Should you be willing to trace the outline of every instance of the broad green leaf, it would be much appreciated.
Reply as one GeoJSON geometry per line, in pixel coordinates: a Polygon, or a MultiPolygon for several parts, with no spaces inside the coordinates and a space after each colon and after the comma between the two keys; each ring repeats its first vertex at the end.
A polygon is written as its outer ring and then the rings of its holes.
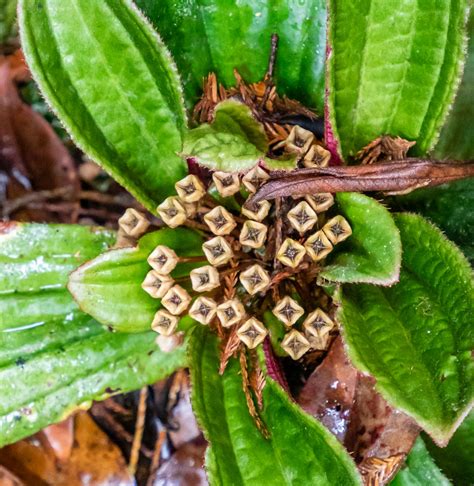
{"type": "MultiPolygon", "coordinates": [[[[147,258],[157,245],[165,245],[174,249],[179,256],[197,256],[202,254],[202,238],[194,231],[180,228],[174,229],[163,229],[146,235],[140,239],[138,246],[111,250],[83,265],[70,275],[68,287],[82,311],[90,315],[103,324],[117,331],[126,332],[141,332],[149,329],[155,313],[160,307],[160,300],[152,298],[141,288],[141,284],[151,268],[147,262],[147,258]]],[[[206,264],[203,256],[203,262],[195,264],[179,264],[172,275],[176,278],[187,276],[192,268],[206,264]]],[[[186,281],[179,284],[186,287],[186,281]]]]}
{"type": "Polygon", "coordinates": [[[439,448],[426,437],[426,445],[431,455],[435,460],[436,464],[440,467],[446,476],[451,479],[456,486],[472,486],[474,479],[474,462],[472,459],[474,456],[474,414],[472,411],[462,423],[445,448],[439,448]]]}
{"type": "Polygon", "coordinates": [[[188,104],[193,106],[202,92],[202,78],[212,71],[216,72],[220,81],[229,86],[235,85],[233,70],[237,68],[247,81],[260,81],[266,73],[269,58],[271,34],[279,34],[279,44],[276,71],[276,79],[280,91],[288,96],[298,99],[308,106],[317,108],[322,114],[324,94],[324,68],[326,25],[326,3],[322,0],[189,0],[185,2],[178,0],[137,0],[137,4],[151,20],[161,34],[175,59],[183,78],[188,104]]]}
{"type": "Polygon", "coordinates": [[[414,152],[423,153],[433,147],[454,95],[462,70],[465,41],[465,22],[468,0],[457,0],[441,3],[436,0],[408,0],[404,2],[388,2],[384,0],[330,0],[328,41],[330,52],[328,60],[328,107],[332,129],[340,144],[340,151],[344,157],[351,156],[378,136],[385,134],[396,135],[409,140],[417,140],[414,152]]]}
{"type": "Polygon", "coordinates": [[[404,196],[396,197],[396,206],[405,210],[414,211],[426,217],[442,229],[448,237],[458,245],[469,260],[474,262],[474,179],[466,179],[432,188],[420,189],[404,196]]]}
{"type": "Polygon", "coordinates": [[[346,283],[371,283],[381,285],[389,285],[394,283],[398,280],[401,260],[401,245],[399,232],[391,215],[385,207],[370,197],[357,193],[339,193],[336,197],[337,203],[342,212],[350,223],[353,233],[344,243],[337,246],[333,254],[328,257],[328,265],[321,272],[321,277],[332,281],[346,283]]]}
{"type": "Polygon", "coordinates": [[[264,391],[264,407],[262,417],[270,433],[270,438],[266,439],[261,435],[249,413],[242,387],[239,364],[236,359],[231,360],[223,376],[218,375],[219,359],[217,338],[202,326],[196,326],[189,341],[191,378],[193,385],[193,408],[210,444],[207,456],[207,466],[211,485],[250,485],[255,486],[272,484],[279,485],[357,485],[361,483],[351,458],[330,432],[291,401],[277,384],[268,377],[264,391]]]}
{"type": "Polygon", "coordinates": [[[462,80],[453,106],[448,116],[446,123],[441,132],[439,140],[434,151],[434,156],[439,158],[470,159],[474,158],[474,138],[472,135],[472,127],[474,124],[474,105],[473,101],[474,95],[474,14],[472,8],[468,25],[469,44],[467,57],[462,80]]]}
{"type": "Polygon", "coordinates": [[[470,266],[459,250],[435,227],[419,216],[399,213],[395,219],[400,231],[403,249],[402,266],[399,283],[387,289],[368,285],[345,285],[342,290],[338,315],[351,359],[356,367],[376,378],[378,391],[393,405],[411,416],[440,444],[446,444],[472,405],[474,382],[474,371],[471,353],[474,343],[472,316],[474,312],[474,288],[470,266]]]}
{"type": "Polygon", "coordinates": [[[422,439],[418,438],[412,450],[406,459],[406,463],[404,467],[390,484],[392,486],[425,486],[429,485],[436,486],[447,486],[451,485],[450,481],[446,478],[436,465],[429,453],[422,439]]]}
{"type": "Polygon", "coordinates": [[[185,165],[177,155],[182,146],[182,136],[186,124],[178,77],[173,62],[162,42],[129,0],[104,0],[99,2],[87,0],[21,0],[19,9],[22,44],[30,68],[44,95],[78,145],[151,210],[166,196],[173,192],[175,182],[185,174],[185,165]]]}
{"type": "Polygon", "coordinates": [[[185,136],[182,156],[187,157],[192,157],[199,163],[213,169],[228,171],[238,171],[248,169],[254,166],[259,160],[263,158],[267,149],[267,143],[265,133],[261,124],[254,119],[249,107],[235,100],[226,100],[218,105],[215,112],[215,121],[211,124],[204,124],[188,132],[185,136]]]}
{"type": "Polygon", "coordinates": [[[12,35],[14,31],[16,15],[17,0],[0,0],[0,43],[7,41],[12,35]]]}
{"type": "Polygon", "coordinates": [[[10,223],[0,224],[0,332],[14,331],[23,328],[31,328],[56,319],[61,321],[66,314],[70,320],[79,312],[77,306],[72,300],[65,288],[69,273],[86,261],[105,251],[114,240],[113,232],[91,227],[72,225],[53,225],[10,223]]]}

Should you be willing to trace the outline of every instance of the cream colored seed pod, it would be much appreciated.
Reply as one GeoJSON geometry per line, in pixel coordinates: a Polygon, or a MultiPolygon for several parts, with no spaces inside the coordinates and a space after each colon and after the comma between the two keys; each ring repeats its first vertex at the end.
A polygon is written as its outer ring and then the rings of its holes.
{"type": "Polygon", "coordinates": [[[334,203],[334,196],[330,193],[317,193],[319,194],[305,196],[306,201],[307,201],[315,212],[319,213],[327,211],[334,203]]]}
{"type": "Polygon", "coordinates": [[[286,296],[279,301],[272,311],[275,316],[287,326],[291,326],[295,324],[300,317],[304,314],[304,310],[295,300],[288,296],[286,296]]]}
{"type": "Polygon", "coordinates": [[[216,268],[208,265],[194,269],[190,272],[190,277],[192,285],[193,290],[200,292],[206,292],[214,289],[220,286],[219,274],[216,268]]]}
{"type": "Polygon", "coordinates": [[[316,213],[306,201],[302,201],[293,208],[288,212],[287,216],[290,223],[294,229],[301,233],[304,233],[312,228],[316,223],[318,218],[316,213]]]}
{"type": "Polygon", "coordinates": [[[160,335],[156,338],[155,342],[163,353],[169,353],[173,351],[180,346],[183,342],[183,333],[177,333],[169,336],[160,335]]]}
{"type": "Polygon", "coordinates": [[[157,209],[158,214],[165,224],[172,228],[177,227],[181,225],[186,221],[187,217],[186,211],[183,205],[177,196],[172,196],[164,200],[163,203],[158,206],[157,209]]]}
{"type": "Polygon", "coordinates": [[[145,216],[141,213],[132,208],[128,208],[122,216],[118,221],[119,225],[119,228],[123,230],[126,235],[135,238],[137,238],[144,234],[148,228],[150,223],[145,216]]]}
{"type": "Polygon", "coordinates": [[[237,224],[233,217],[231,213],[221,206],[217,206],[206,214],[204,217],[204,220],[212,232],[216,235],[221,236],[230,234],[237,224]]]}
{"type": "Polygon", "coordinates": [[[308,168],[323,167],[327,167],[330,161],[331,157],[331,153],[324,148],[318,145],[313,144],[306,154],[303,159],[303,163],[304,167],[308,168]]]}
{"type": "Polygon", "coordinates": [[[334,323],[326,313],[321,309],[319,308],[314,311],[308,315],[303,324],[303,327],[307,333],[313,336],[320,337],[324,335],[329,333],[334,327],[334,323]]]}
{"type": "Polygon", "coordinates": [[[212,178],[217,190],[221,196],[226,197],[231,196],[237,193],[240,189],[240,182],[238,174],[216,171],[218,172],[214,172],[212,178]]]}
{"type": "Polygon", "coordinates": [[[270,276],[260,265],[256,264],[250,267],[246,270],[240,274],[239,279],[246,291],[251,295],[255,294],[266,289],[270,283],[270,276]]]}
{"type": "Polygon", "coordinates": [[[258,165],[252,169],[243,177],[242,182],[249,192],[256,192],[260,185],[264,182],[269,179],[269,174],[258,165]]]}
{"type": "Polygon", "coordinates": [[[295,269],[299,264],[300,264],[304,257],[306,252],[304,246],[300,244],[291,238],[287,238],[283,243],[278,251],[277,255],[277,259],[285,265],[295,269]]]}
{"type": "Polygon", "coordinates": [[[186,203],[194,203],[198,201],[206,194],[206,190],[204,184],[200,181],[198,177],[194,175],[188,175],[183,179],[179,181],[175,184],[175,188],[181,200],[186,203]]]}
{"type": "Polygon", "coordinates": [[[264,245],[267,234],[267,226],[261,223],[249,220],[244,222],[240,235],[239,240],[241,244],[255,249],[260,248],[264,245]]]}
{"type": "Polygon", "coordinates": [[[242,303],[238,299],[234,298],[235,299],[228,300],[217,306],[217,316],[223,327],[230,327],[235,324],[241,321],[245,316],[245,309],[242,303]]]}
{"type": "Polygon", "coordinates": [[[186,290],[179,285],[175,285],[165,294],[161,301],[162,305],[173,315],[178,315],[184,312],[188,307],[191,301],[191,298],[186,290]]]}
{"type": "Polygon", "coordinates": [[[352,234],[352,230],[349,224],[346,219],[342,216],[338,215],[333,218],[326,223],[322,229],[327,237],[334,245],[341,242],[345,240],[352,234]]]}
{"type": "Polygon", "coordinates": [[[333,246],[322,230],[315,233],[309,237],[306,241],[304,245],[306,251],[313,261],[319,261],[326,257],[332,250],[333,246]]]}
{"type": "Polygon", "coordinates": [[[213,299],[205,297],[198,297],[194,302],[189,310],[188,314],[194,319],[200,323],[204,325],[208,325],[212,320],[215,316],[217,311],[217,304],[213,299]]]}
{"type": "Polygon", "coordinates": [[[206,257],[211,265],[219,266],[223,265],[227,263],[232,259],[234,255],[232,250],[230,246],[226,240],[222,236],[218,236],[206,242],[202,246],[203,251],[206,257]]]}
{"type": "Polygon", "coordinates": [[[329,344],[330,335],[328,333],[321,336],[315,336],[308,334],[307,335],[308,340],[310,343],[311,348],[316,350],[323,351],[327,349],[329,344]]]}
{"type": "Polygon", "coordinates": [[[156,298],[162,298],[174,284],[174,280],[168,275],[164,275],[159,273],[155,270],[150,270],[147,274],[144,281],[141,285],[142,289],[148,293],[151,297],[156,298]]]}
{"type": "Polygon", "coordinates": [[[165,310],[162,309],[157,311],[152,322],[151,326],[154,331],[160,334],[165,336],[169,336],[173,334],[177,328],[179,320],[177,316],[173,315],[165,310]]]}
{"type": "Polygon", "coordinates": [[[152,253],[148,256],[147,261],[152,268],[161,274],[168,274],[172,272],[178,263],[179,259],[175,252],[171,249],[163,245],[159,245],[154,249],[152,253]]]}
{"type": "Polygon", "coordinates": [[[313,133],[297,125],[294,125],[291,130],[287,138],[275,146],[275,150],[279,148],[284,147],[287,152],[290,152],[300,154],[300,156],[306,153],[315,139],[315,137],[313,133]]]}
{"type": "Polygon", "coordinates": [[[199,207],[199,203],[188,203],[182,202],[182,204],[185,210],[187,218],[191,219],[197,214],[199,207]]]}
{"type": "Polygon", "coordinates": [[[237,334],[239,338],[249,349],[253,349],[263,342],[268,333],[267,329],[263,325],[260,321],[253,317],[249,319],[238,329],[237,334]]]}
{"type": "Polygon", "coordinates": [[[310,343],[306,337],[300,332],[294,329],[286,334],[281,343],[282,348],[288,353],[293,360],[297,360],[301,358],[310,348],[310,343]]]}
{"type": "Polygon", "coordinates": [[[264,200],[255,203],[255,208],[254,210],[244,204],[241,211],[241,214],[251,220],[254,220],[260,222],[268,215],[271,208],[271,202],[264,200]]]}

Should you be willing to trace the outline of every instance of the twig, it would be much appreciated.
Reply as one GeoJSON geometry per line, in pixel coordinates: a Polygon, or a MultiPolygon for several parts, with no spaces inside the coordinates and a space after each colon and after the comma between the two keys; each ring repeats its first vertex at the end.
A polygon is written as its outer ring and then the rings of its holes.
{"type": "Polygon", "coordinates": [[[137,413],[137,417],[135,427],[135,431],[129,463],[128,468],[131,475],[135,475],[138,462],[140,447],[142,442],[146,413],[146,402],[148,394],[148,389],[145,385],[140,391],[139,402],[137,413]]]}
{"type": "Polygon", "coordinates": [[[150,466],[149,471],[149,476],[147,480],[146,486],[152,486],[155,482],[156,476],[160,465],[161,451],[167,437],[167,433],[165,429],[162,429],[159,433],[156,441],[150,466]]]}

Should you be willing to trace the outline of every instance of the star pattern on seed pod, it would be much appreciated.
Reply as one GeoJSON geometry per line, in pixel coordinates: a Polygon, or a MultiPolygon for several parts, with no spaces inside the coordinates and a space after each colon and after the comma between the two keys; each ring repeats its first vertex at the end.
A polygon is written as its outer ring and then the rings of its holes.
{"type": "Polygon", "coordinates": [[[277,259],[285,265],[295,269],[302,261],[305,255],[306,251],[303,245],[288,237],[283,243],[278,251],[277,255],[277,259]]]}
{"type": "Polygon", "coordinates": [[[309,195],[305,196],[305,199],[316,213],[321,213],[326,211],[334,205],[334,197],[329,193],[317,193],[319,194],[309,195]]]}
{"type": "Polygon", "coordinates": [[[257,191],[260,185],[269,179],[269,174],[258,165],[252,169],[242,178],[242,182],[248,191],[252,193],[257,191]]]}
{"type": "Polygon", "coordinates": [[[288,296],[286,296],[279,301],[272,311],[275,316],[287,326],[293,326],[297,321],[304,314],[304,310],[295,300],[288,296]]]}
{"type": "Polygon", "coordinates": [[[244,204],[241,211],[242,215],[252,220],[259,222],[263,221],[268,215],[271,208],[271,202],[264,200],[258,202],[252,207],[248,207],[244,204]]]}
{"type": "Polygon", "coordinates": [[[178,317],[165,310],[162,309],[157,311],[152,322],[151,327],[154,331],[160,334],[165,336],[169,336],[173,334],[177,328],[179,320],[178,317]]]}
{"type": "Polygon", "coordinates": [[[126,235],[136,238],[144,234],[148,228],[150,224],[147,218],[143,214],[136,210],[132,208],[128,208],[123,215],[118,221],[120,230],[121,229],[124,231],[126,235]]]}
{"type": "Polygon", "coordinates": [[[308,334],[316,337],[320,337],[324,335],[329,333],[334,327],[334,323],[332,320],[322,309],[319,308],[309,314],[303,323],[303,327],[308,334]]]}
{"type": "Polygon", "coordinates": [[[301,201],[292,209],[288,212],[287,216],[290,223],[294,229],[301,233],[304,233],[312,228],[316,224],[318,219],[316,213],[306,201],[301,201]]]}
{"type": "Polygon", "coordinates": [[[307,168],[322,167],[327,167],[330,161],[331,157],[331,153],[319,145],[314,144],[308,151],[305,155],[303,159],[303,166],[307,168]]]}
{"type": "Polygon", "coordinates": [[[342,216],[339,215],[334,217],[326,223],[322,229],[325,234],[330,241],[334,244],[340,243],[346,239],[352,234],[352,230],[349,224],[346,219],[342,216]]]}
{"type": "Polygon", "coordinates": [[[246,270],[241,273],[239,278],[241,283],[247,292],[251,295],[264,291],[270,283],[270,276],[259,264],[255,264],[250,267],[246,270]]]}
{"type": "Polygon", "coordinates": [[[156,298],[162,298],[174,284],[174,280],[168,275],[164,275],[159,273],[155,270],[150,270],[147,274],[141,286],[151,297],[156,298]]]}
{"type": "Polygon", "coordinates": [[[194,302],[189,310],[188,314],[194,319],[200,323],[204,325],[208,325],[216,315],[217,311],[217,304],[213,299],[205,297],[198,297],[194,302]]]}
{"type": "Polygon", "coordinates": [[[297,360],[301,358],[310,348],[310,344],[308,340],[302,333],[294,329],[287,333],[282,341],[281,345],[284,350],[288,353],[293,360],[297,360]]]}
{"type": "Polygon", "coordinates": [[[171,196],[164,200],[162,204],[157,207],[157,211],[159,215],[165,224],[171,228],[175,228],[181,225],[186,221],[187,217],[186,211],[184,207],[179,198],[175,196],[171,196]]]}
{"type": "Polygon", "coordinates": [[[194,269],[190,272],[190,277],[193,290],[200,292],[206,292],[214,289],[220,286],[220,282],[219,275],[217,269],[209,265],[208,265],[194,269]]]}
{"type": "Polygon", "coordinates": [[[158,245],[152,252],[148,257],[147,260],[150,266],[160,274],[168,274],[173,271],[176,266],[178,262],[178,258],[175,252],[171,249],[163,245],[158,245]]]}
{"type": "Polygon", "coordinates": [[[315,137],[313,133],[297,125],[294,125],[291,130],[287,138],[283,141],[275,146],[275,149],[282,148],[282,147],[288,152],[303,155],[307,152],[314,141],[315,137]]]}
{"type": "Polygon", "coordinates": [[[217,315],[219,320],[223,327],[230,327],[240,322],[245,316],[245,309],[243,305],[239,299],[235,298],[234,299],[228,300],[217,306],[217,315]]]}
{"type": "Polygon", "coordinates": [[[206,190],[204,184],[194,175],[188,175],[183,179],[179,181],[175,184],[175,188],[181,201],[185,203],[195,203],[199,201],[206,194],[206,190]]]}
{"type": "Polygon", "coordinates": [[[312,258],[313,261],[319,261],[326,257],[332,250],[333,246],[325,234],[321,229],[315,233],[308,238],[305,243],[304,246],[308,255],[312,258]]]}
{"type": "Polygon", "coordinates": [[[227,263],[232,259],[234,255],[232,250],[226,239],[220,236],[218,236],[206,242],[202,246],[203,251],[206,257],[211,265],[219,266],[223,265],[227,263]]]}
{"type": "Polygon", "coordinates": [[[245,322],[237,331],[237,336],[249,349],[253,349],[263,342],[268,333],[262,322],[257,319],[252,317],[245,322]]]}
{"type": "Polygon", "coordinates": [[[242,245],[256,249],[260,248],[264,245],[267,234],[267,228],[264,224],[254,221],[249,220],[244,222],[240,235],[239,240],[242,245]]]}
{"type": "Polygon", "coordinates": [[[218,192],[221,196],[225,197],[229,197],[237,193],[240,189],[240,180],[237,174],[218,171],[213,173],[212,178],[218,192]]]}
{"type": "Polygon", "coordinates": [[[162,305],[173,315],[179,315],[183,313],[188,307],[191,301],[191,298],[188,293],[185,289],[178,285],[174,285],[164,296],[161,301],[162,305]]]}
{"type": "Polygon", "coordinates": [[[231,213],[221,206],[217,206],[206,214],[204,217],[204,220],[209,227],[212,232],[216,235],[221,236],[230,234],[237,224],[233,217],[231,213]]]}

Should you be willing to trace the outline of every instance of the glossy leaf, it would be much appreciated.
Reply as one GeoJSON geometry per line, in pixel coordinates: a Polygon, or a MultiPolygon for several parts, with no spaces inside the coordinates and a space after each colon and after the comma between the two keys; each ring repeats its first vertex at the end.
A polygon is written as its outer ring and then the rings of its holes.
{"type": "Polygon", "coordinates": [[[176,153],[182,148],[182,134],[186,125],[178,77],[173,63],[166,49],[152,29],[128,0],[106,0],[99,2],[84,0],[21,0],[19,9],[22,44],[29,66],[45,97],[80,147],[151,210],[167,195],[173,192],[174,183],[185,173],[185,165],[176,153]]]}
{"type": "Polygon", "coordinates": [[[450,481],[446,478],[436,465],[429,453],[422,439],[418,438],[412,450],[406,459],[406,463],[404,467],[390,484],[392,486],[424,486],[426,485],[447,486],[451,485],[450,481]]]}
{"type": "Polygon", "coordinates": [[[266,73],[269,58],[271,34],[277,33],[280,37],[276,70],[276,77],[279,89],[282,93],[300,100],[308,106],[317,108],[322,114],[324,91],[324,63],[326,24],[326,6],[324,0],[246,0],[242,1],[212,0],[191,0],[184,3],[180,0],[137,0],[137,4],[151,20],[164,39],[175,59],[183,78],[188,104],[193,106],[202,92],[202,78],[212,71],[216,72],[220,81],[229,87],[235,84],[233,71],[236,67],[247,81],[260,81],[266,73]]]}
{"type": "Polygon", "coordinates": [[[433,146],[454,96],[458,81],[461,75],[465,40],[465,19],[468,4],[467,0],[457,0],[440,4],[437,0],[390,2],[382,0],[365,0],[358,2],[347,0],[329,0],[330,20],[328,38],[330,53],[328,61],[328,105],[331,127],[340,145],[340,151],[344,157],[351,156],[378,136],[385,134],[397,135],[409,140],[417,140],[414,152],[423,153],[433,146]]]}
{"type": "Polygon", "coordinates": [[[354,464],[345,450],[326,428],[306,414],[286,396],[285,392],[269,377],[264,390],[264,408],[262,416],[270,433],[270,438],[266,439],[261,435],[249,413],[242,387],[238,361],[232,358],[223,376],[218,375],[219,359],[217,338],[205,328],[198,326],[193,332],[190,342],[191,377],[193,385],[193,407],[210,443],[207,455],[207,467],[211,484],[230,485],[250,485],[254,486],[271,484],[286,485],[304,484],[325,485],[343,484],[347,486],[361,484],[354,464]]]}
{"type": "Polygon", "coordinates": [[[251,168],[264,156],[267,149],[267,143],[263,126],[254,119],[249,107],[237,101],[231,99],[222,102],[216,107],[215,118],[212,124],[204,124],[188,132],[185,136],[182,157],[191,157],[201,164],[213,169],[228,171],[238,171],[251,168]]]}
{"type": "Polygon", "coordinates": [[[7,332],[25,328],[30,328],[40,325],[44,322],[57,320],[62,321],[65,315],[72,320],[79,310],[65,289],[69,273],[86,261],[105,251],[114,240],[113,232],[91,227],[74,225],[52,225],[9,223],[0,224],[0,332],[7,332]]]}
{"type": "MultiPolygon", "coordinates": [[[[165,245],[174,249],[179,256],[196,256],[202,254],[201,245],[203,240],[195,231],[180,228],[174,229],[163,229],[146,235],[140,239],[138,247],[130,247],[111,250],[85,264],[70,275],[68,288],[83,311],[92,316],[103,324],[115,330],[123,332],[141,332],[149,329],[155,313],[160,306],[160,300],[152,298],[140,287],[146,275],[152,269],[147,262],[148,255],[159,245],[165,245]]],[[[179,264],[172,275],[176,277],[186,276],[193,267],[204,265],[204,261],[196,264],[179,264]]]]}
{"type": "Polygon", "coordinates": [[[385,207],[370,197],[357,193],[339,193],[336,197],[337,203],[342,212],[350,223],[353,233],[344,243],[337,246],[333,254],[328,257],[328,265],[322,271],[320,275],[324,278],[332,281],[346,283],[371,283],[381,285],[390,285],[398,280],[401,258],[401,245],[399,232],[391,215],[385,207]]]}
{"type": "Polygon", "coordinates": [[[474,157],[474,138],[472,135],[472,127],[474,124],[474,108],[473,97],[474,75],[474,14],[472,8],[468,25],[469,43],[467,56],[462,81],[459,87],[455,101],[440,135],[439,141],[434,151],[434,156],[438,158],[471,159],[474,157]]]}
{"type": "Polygon", "coordinates": [[[402,269],[399,283],[389,289],[367,285],[348,285],[343,287],[338,318],[342,326],[349,355],[355,366],[376,378],[378,391],[395,407],[400,409],[412,417],[440,444],[445,445],[470,408],[473,395],[473,364],[470,353],[474,343],[472,324],[474,288],[470,266],[459,250],[436,228],[418,215],[400,214],[394,218],[400,230],[403,249],[402,269]]]}
{"type": "Polygon", "coordinates": [[[17,0],[0,0],[0,43],[7,41],[8,39],[13,33],[16,17],[16,12],[17,0]]]}

